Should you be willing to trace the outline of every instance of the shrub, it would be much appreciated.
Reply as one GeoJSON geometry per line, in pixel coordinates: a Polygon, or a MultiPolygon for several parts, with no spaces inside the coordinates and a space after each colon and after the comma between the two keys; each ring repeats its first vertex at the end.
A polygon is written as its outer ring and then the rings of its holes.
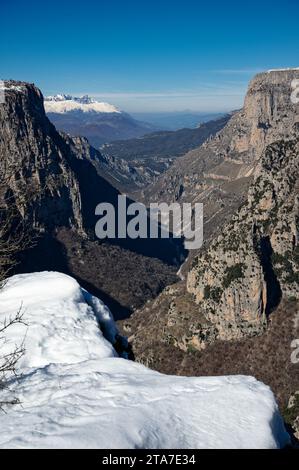
{"type": "Polygon", "coordinates": [[[294,401],[291,407],[285,407],[285,409],[283,411],[283,416],[285,420],[285,422],[291,425],[293,424],[295,420],[299,415],[299,395],[297,392],[294,396],[294,401]]]}
{"type": "Polygon", "coordinates": [[[208,285],[204,287],[204,298],[206,299],[210,299],[217,303],[219,302],[223,291],[220,287],[214,287],[214,288],[208,285]]]}
{"type": "Polygon", "coordinates": [[[232,282],[238,279],[244,278],[244,271],[245,267],[244,263],[238,263],[234,265],[226,268],[225,272],[225,276],[223,280],[223,286],[224,288],[228,288],[232,282]]]}

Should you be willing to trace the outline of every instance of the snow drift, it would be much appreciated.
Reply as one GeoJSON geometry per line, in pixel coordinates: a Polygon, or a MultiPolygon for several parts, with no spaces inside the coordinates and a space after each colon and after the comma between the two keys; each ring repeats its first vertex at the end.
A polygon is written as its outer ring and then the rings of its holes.
{"type": "Polygon", "coordinates": [[[111,343],[115,341],[117,330],[109,311],[103,303],[83,290],[72,277],[52,272],[12,276],[0,293],[0,322],[17,311],[21,305],[28,327],[19,324],[11,327],[6,344],[2,345],[1,354],[10,350],[25,337],[26,353],[18,365],[23,376],[11,380],[9,389],[1,392],[0,399],[15,393],[22,403],[10,408],[7,414],[0,414],[0,446],[6,448],[216,448],[275,448],[284,446],[289,440],[272,393],[268,387],[251,377],[240,376],[201,378],[188,378],[162,375],[143,366],[118,357],[111,343]]]}

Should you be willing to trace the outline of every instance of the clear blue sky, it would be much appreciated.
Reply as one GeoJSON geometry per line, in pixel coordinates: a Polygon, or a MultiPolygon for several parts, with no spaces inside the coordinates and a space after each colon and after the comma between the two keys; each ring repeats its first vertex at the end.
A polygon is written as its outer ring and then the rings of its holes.
{"type": "Polygon", "coordinates": [[[257,72],[264,69],[299,66],[299,0],[259,0],[243,1],[149,0],[107,0],[71,2],[62,0],[43,3],[35,1],[1,0],[0,51],[0,78],[11,78],[35,82],[45,94],[64,92],[78,94],[87,93],[131,111],[181,110],[218,111],[233,109],[241,105],[248,81],[257,72]]]}

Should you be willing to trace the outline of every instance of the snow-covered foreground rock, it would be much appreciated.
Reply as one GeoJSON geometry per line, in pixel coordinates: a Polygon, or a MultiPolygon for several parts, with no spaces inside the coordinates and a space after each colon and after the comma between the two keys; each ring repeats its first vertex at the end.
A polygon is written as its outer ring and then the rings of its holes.
{"type": "Polygon", "coordinates": [[[143,366],[118,357],[109,341],[103,335],[97,322],[104,328],[106,337],[113,342],[117,331],[109,311],[102,302],[86,293],[72,278],[58,273],[47,272],[13,276],[0,292],[0,323],[6,317],[13,314],[22,306],[28,326],[15,325],[10,328],[8,341],[1,349],[1,354],[11,349],[25,337],[26,353],[19,365],[23,377],[11,381],[9,390],[0,392],[0,399],[8,396],[13,391],[22,402],[0,415],[0,446],[7,448],[23,447],[28,448],[77,448],[273,448],[285,446],[288,439],[272,393],[268,387],[250,377],[241,376],[202,378],[188,378],[162,375],[143,366]]]}

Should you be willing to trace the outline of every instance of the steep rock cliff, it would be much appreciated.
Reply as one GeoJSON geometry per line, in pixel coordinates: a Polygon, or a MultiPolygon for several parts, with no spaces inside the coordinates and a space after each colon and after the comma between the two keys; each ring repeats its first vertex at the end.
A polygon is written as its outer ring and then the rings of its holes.
{"type": "Polygon", "coordinates": [[[5,82],[5,101],[0,107],[0,134],[1,176],[6,184],[6,196],[10,202],[12,197],[23,216],[36,228],[40,230],[50,229],[60,225],[71,227],[83,233],[83,222],[81,214],[81,199],[78,184],[73,172],[68,165],[67,152],[64,141],[46,117],[44,111],[42,94],[35,86],[22,82],[5,82]],[[26,194],[26,206],[22,203],[26,194]]]}
{"type": "Polygon", "coordinates": [[[282,297],[299,299],[298,233],[299,209],[298,181],[299,175],[299,140],[293,141],[281,141],[267,147],[255,170],[254,180],[249,190],[247,203],[242,206],[230,223],[223,228],[223,233],[214,240],[206,251],[195,259],[187,280],[187,290],[195,296],[195,300],[206,317],[217,327],[219,339],[227,339],[254,334],[262,329],[268,316],[279,303],[282,297]]]}
{"type": "Polygon", "coordinates": [[[101,202],[109,202],[116,208],[119,192],[113,184],[114,180],[109,171],[109,162],[83,138],[74,138],[58,132],[45,115],[42,93],[33,85],[23,82],[6,81],[4,85],[5,100],[0,105],[0,152],[1,204],[15,204],[22,220],[36,232],[37,244],[33,249],[23,253],[20,259],[19,271],[58,270],[73,275],[91,291],[105,300],[117,318],[129,314],[134,307],[142,305],[146,300],[155,296],[170,282],[174,282],[180,251],[179,246],[166,240],[143,240],[120,239],[101,241],[96,239],[94,230],[97,219],[94,208],[101,202]]]}

